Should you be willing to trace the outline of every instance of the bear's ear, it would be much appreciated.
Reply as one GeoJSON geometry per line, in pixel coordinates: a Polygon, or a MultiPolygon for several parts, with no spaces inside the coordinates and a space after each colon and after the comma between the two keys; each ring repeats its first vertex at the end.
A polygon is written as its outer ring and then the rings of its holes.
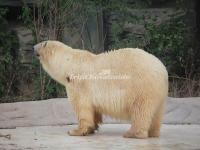
{"type": "Polygon", "coordinates": [[[46,41],[43,46],[43,48],[45,48],[47,44],[47,41],[46,41]]]}

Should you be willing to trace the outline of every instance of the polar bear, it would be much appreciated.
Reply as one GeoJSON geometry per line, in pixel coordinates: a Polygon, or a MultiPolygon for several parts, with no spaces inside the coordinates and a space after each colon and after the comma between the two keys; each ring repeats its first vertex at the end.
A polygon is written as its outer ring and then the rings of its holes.
{"type": "Polygon", "coordinates": [[[168,74],[166,69],[159,59],[149,53],[137,48],[125,48],[103,53],[97,55],[85,50],[74,49],[58,41],[44,41],[34,46],[34,51],[45,71],[55,80],[66,87],[66,90],[76,113],[78,120],[78,128],[68,132],[69,135],[74,136],[80,136],[92,134],[96,130],[102,122],[102,115],[107,115],[114,118],[122,120],[126,120],[131,123],[131,127],[123,136],[127,138],[136,138],[159,137],[162,117],[166,99],[168,92],[168,74]]]}

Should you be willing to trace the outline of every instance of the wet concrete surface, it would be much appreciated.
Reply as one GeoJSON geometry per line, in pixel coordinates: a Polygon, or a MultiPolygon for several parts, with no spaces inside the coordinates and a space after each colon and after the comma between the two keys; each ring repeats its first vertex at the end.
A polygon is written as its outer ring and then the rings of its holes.
{"type": "Polygon", "coordinates": [[[58,126],[49,126],[27,127],[19,127],[15,129],[0,129],[0,150],[79,150],[77,149],[86,150],[103,150],[108,149],[121,150],[119,149],[126,150],[130,149],[135,150],[196,150],[200,150],[200,125],[163,125],[161,131],[161,138],[137,139],[127,139],[122,137],[123,133],[131,126],[127,124],[105,124],[100,127],[100,130],[93,135],[89,136],[79,137],[68,136],[67,131],[76,127],[76,125],[58,126]]]}

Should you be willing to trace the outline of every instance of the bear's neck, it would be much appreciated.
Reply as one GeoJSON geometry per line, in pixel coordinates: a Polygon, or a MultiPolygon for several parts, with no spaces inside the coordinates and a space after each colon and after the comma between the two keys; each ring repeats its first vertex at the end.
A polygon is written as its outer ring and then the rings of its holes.
{"type": "Polygon", "coordinates": [[[71,78],[73,78],[73,76],[80,76],[84,74],[87,74],[91,72],[91,70],[94,70],[95,66],[95,59],[96,55],[91,53],[87,51],[82,50],[70,49],[70,50],[65,53],[67,54],[64,54],[64,60],[62,59],[57,60],[55,66],[55,70],[57,70],[50,73],[48,74],[52,74],[52,78],[53,78],[60,83],[65,86],[68,84],[70,84],[71,78]]]}

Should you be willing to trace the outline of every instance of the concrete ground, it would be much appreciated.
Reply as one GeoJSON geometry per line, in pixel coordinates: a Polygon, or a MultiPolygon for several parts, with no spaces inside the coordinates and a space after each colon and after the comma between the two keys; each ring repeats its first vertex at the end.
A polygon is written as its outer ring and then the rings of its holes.
{"type": "Polygon", "coordinates": [[[96,134],[89,136],[80,137],[76,137],[68,136],[67,131],[77,126],[74,125],[62,126],[49,126],[27,127],[19,127],[15,129],[0,129],[0,150],[75,150],[79,149],[84,150],[100,150],[109,149],[120,150],[118,149],[127,150],[129,149],[142,150],[200,150],[200,125],[162,125],[161,138],[137,139],[126,139],[122,137],[122,134],[128,129],[130,125],[126,124],[104,124],[96,134]]]}

